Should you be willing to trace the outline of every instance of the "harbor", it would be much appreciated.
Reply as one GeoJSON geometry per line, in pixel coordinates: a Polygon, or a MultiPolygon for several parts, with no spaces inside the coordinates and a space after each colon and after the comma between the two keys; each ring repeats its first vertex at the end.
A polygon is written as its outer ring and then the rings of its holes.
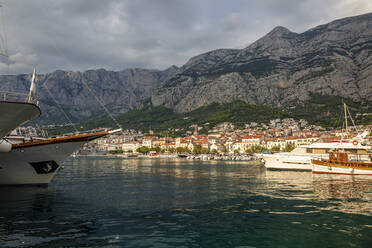
{"type": "Polygon", "coordinates": [[[310,172],[298,172],[266,171],[263,166],[253,166],[235,161],[206,161],[182,159],[157,159],[133,158],[125,159],[84,157],[66,160],[64,169],[58,173],[48,188],[22,187],[5,188],[0,193],[0,247],[215,247],[367,247],[372,241],[370,234],[372,230],[372,183],[370,179],[362,176],[314,175],[310,172]]]}
{"type": "Polygon", "coordinates": [[[92,1],[74,0],[50,1],[0,0],[0,248],[253,248],[372,248],[372,7],[371,0],[309,1],[144,1],[92,1]]]}

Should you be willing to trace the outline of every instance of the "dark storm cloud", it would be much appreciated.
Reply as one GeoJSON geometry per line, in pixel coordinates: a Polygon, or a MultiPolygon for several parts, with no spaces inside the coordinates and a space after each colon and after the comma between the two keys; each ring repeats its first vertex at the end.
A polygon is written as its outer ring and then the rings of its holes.
{"type": "MultiPolygon", "coordinates": [[[[331,0],[327,1],[267,0],[256,1],[236,0],[227,1],[217,0],[133,0],[129,1],[113,0],[109,1],[93,0],[57,0],[53,1],[35,0],[3,0],[3,9],[11,64],[9,73],[29,73],[35,65],[43,73],[59,69],[68,70],[83,70],[99,68],[114,70],[137,67],[163,69],[174,64],[181,66],[192,56],[218,48],[242,48],[253,42],[278,25],[284,26],[295,32],[303,32],[316,25],[323,24],[338,18],[370,12],[372,8],[370,1],[342,0],[331,0]]],[[[7,73],[7,66],[0,61],[0,73],[7,73]]]]}

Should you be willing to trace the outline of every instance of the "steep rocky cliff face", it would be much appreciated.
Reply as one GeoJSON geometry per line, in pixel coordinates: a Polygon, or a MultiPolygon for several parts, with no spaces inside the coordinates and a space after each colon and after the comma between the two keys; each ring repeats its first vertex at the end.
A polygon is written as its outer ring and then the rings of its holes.
{"type": "MultiPolygon", "coordinates": [[[[163,71],[139,69],[129,69],[117,72],[102,69],[96,70],[90,70],[83,72],[78,72],[56,71],[52,73],[37,76],[37,97],[41,102],[42,114],[40,118],[42,123],[53,123],[66,122],[66,119],[51,96],[52,95],[67,114],[74,121],[98,117],[106,114],[97,100],[94,95],[98,97],[112,113],[116,114],[140,107],[142,101],[149,98],[155,89],[159,86],[176,72],[178,68],[173,66],[163,71]],[[84,84],[85,82],[93,92],[91,92],[84,84]],[[51,94],[46,91],[49,90],[51,94]]],[[[27,93],[30,86],[30,75],[18,75],[16,76],[0,76],[0,91],[21,92],[27,93]]]]}
{"type": "Polygon", "coordinates": [[[372,14],[367,14],[334,21],[328,24],[319,26],[300,34],[292,32],[283,27],[277,27],[265,36],[244,49],[221,49],[202,54],[192,58],[172,77],[165,82],[151,97],[152,104],[156,106],[161,105],[173,108],[178,112],[186,112],[216,102],[221,103],[241,100],[253,104],[268,104],[274,106],[280,106],[300,103],[307,100],[312,93],[345,97],[361,102],[372,102],[372,14]]]}

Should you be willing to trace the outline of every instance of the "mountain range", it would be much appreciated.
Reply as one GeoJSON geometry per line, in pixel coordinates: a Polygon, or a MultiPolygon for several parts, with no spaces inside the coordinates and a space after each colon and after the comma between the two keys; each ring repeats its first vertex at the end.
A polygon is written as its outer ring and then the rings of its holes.
{"type": "Polygon", "coordinates": [[[244,49],[218,49],[192,58],[183,66],[179,69],[178,73],[166,81],[151,97],[154,106],[163,105],[174,109],[178,112],[186,112],[216,102],[221,103],[239,100],[252,104],[265,104],[277,107],[296,104],[306,101],[314,94],[341,96],[359,102],[367,102],[372,100],[372,13],[359,16],[346,18],[313,28],[301,34],[292,32],[286,28],[279,26],[260,39],[244,49]]]}
{"type": "MultiPolygon", "coordinates": [[[[244,49],[218,49],[193,57],[181,67],[172,66],[165,70],[129,69],[116,72],[101,69],[82,72],[58,71],[38,76],[38,96],[41,100],[43,114],[41,119],[43,123],[65,121],[58,106],[54,102],[53,97],[74,121],[96,118],[105,115],[100,105],[94,95],[98,97],[112,113],[117,114],[141,108],[144,102],[149,102],[154,106],[164,106],[172,109],[177,113],[185,113],[213,103],[227,103],[239,100],[251,104],[262,104],[280,108],[289,108],[303,104],[314,95],[340,96],[367,105],[372,101],[372,13],[363,15],[345,18],[321,25],[302,33],[292,32],[284,27],[278,26],[266,35],[244,49]],[[85,84],[89,85],[94,94],[87,89],[85,84]]],[[[0,77],[0,91],[27,92],[29,85],[30,75],[8,75],[0,77]]]]}
{"type": "MultiPolygon", "coordinates": [[[[143,101],[149,98],[156,88],[173,75],[179,69],[173,66],[165,70],[129,69],[118,71],[108,71],[104,69],[90,70],[84,72],[72,71],[63,71],[59,70],[52,73],[37,75],[37,91],[36,98],[40,99],[41,103],[42,114],[40,118],[41,123],[64,123],[67,121],[61,110],[62,108],[73,122],[105,116],[106,114],[100,103],[104,103],[105,106],[111,113],[116,114],[124,113],[130,110],[140,108],[143,101]]],[[[0,91],[17,92],[29,93],[31,75],[21,74],[23,75],[14,75],[0,76],[0,91]]]]}

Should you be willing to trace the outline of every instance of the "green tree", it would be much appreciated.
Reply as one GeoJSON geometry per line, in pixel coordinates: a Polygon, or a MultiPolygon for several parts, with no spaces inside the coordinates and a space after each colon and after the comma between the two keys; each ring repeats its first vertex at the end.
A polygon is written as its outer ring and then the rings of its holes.
{"type": "Polygon", "coordinates": [[[284,149],[285,152],[291,152],[295,147],[291,144],[287,144],[284,149]]]}
{"type": "Polygon", "coordinates": [[[184,153],[186,151],[185,148],[181,147],[177,147],[176,149],[177,153],[184,153]]]}
{"type": "Polygon", "coordinates": [[[201,148],[200,153],[203,154],[208,154],[210,150],[207,148],[201,148]]]}
{"type": "Polygon", "coordinates": [[[136,150],[137,152],[145,154],[149,152],[150,150],[147,146],[144,146],[140,147],[136,150]]]}
{"type": "Polygon", "coordinates": [[[271,149],[271,151],[276,152],[280,151],[280,146],[273,146],[271,149]]]}
{"type": "Polygon", "coordinates": [[[218,153],[216,149],[212,149],[211,153],[213,154],[217,154],[218,153]]]}
{"type": "Polygon", "coordinates": [[[108,152],[111,154],[119,154],[123,153],[123,150],[119,149],[117,150],[112,150],[108,152]]]}
{"type": "Polygon", "coordinates": [[[235,149],[234,152],[235,154],[239,154],[239,150],[237,149],[235,149]]]}
{"type": "Polygon", "coordinates": [[[200,154],[202,149],[201,145],[195,145],[193,151],[194,154],[200,154]]]}
{"type": "Polygon", "coordinates": [[[160,147],[153,147],[148,150],[152,151],[156,151],[154,152],[158,153],[162,150],[161,149],[160,147]]]}
{"type": "Polygon", "coordinates": [[[248,153],[260,153],[266,150],[266,148],[262,146],[258,145],[255,145],[250,147],[245,151],[248,153]]]}
{"type": "Polygon", "coordinates": [[[252,148],[250,147],[246,149],[245,152],[248,153],[253,153],[252,148]]]}
{"type": "Polygon", "coordinates": [[[158,154],[159,153],[161,152],[161,148],[159,147],[155,147],[154,151],[155,150],[158,154]]]}

